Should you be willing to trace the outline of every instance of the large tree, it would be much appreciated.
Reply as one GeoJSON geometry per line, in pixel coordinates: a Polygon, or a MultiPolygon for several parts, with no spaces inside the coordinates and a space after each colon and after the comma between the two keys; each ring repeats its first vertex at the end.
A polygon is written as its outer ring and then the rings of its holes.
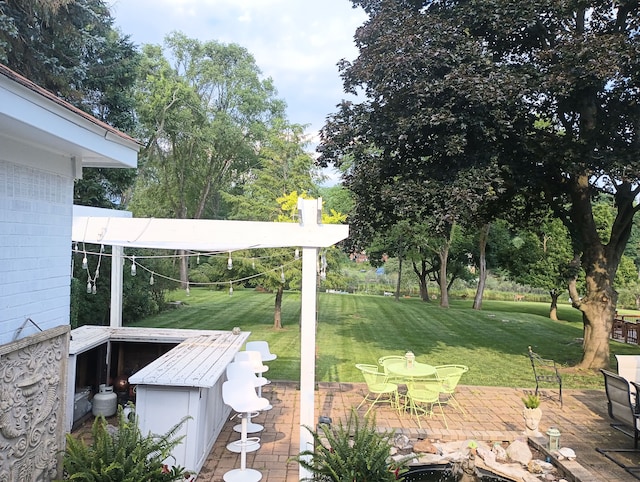
{"type": "MultiPolygon", "coordinates": [[[[106,2],[102,0],[10,0],[0,3],[0,61],[42,87],[101,120],[133,136],[135,130],[133,86],[135,82],[139,55],[129,38],[116,30],[106,2]]],[[[83,179],[76,181],[74,200],[76,204],[113,208],[126,204],[126,195],[133,184],[135,169],[122,170],[89,168],[83,170],[83,179]]]]}
{"type": "Polygon", "coordinates": [[[356,92],[362,87],[367,99],[359,104],[345,104],[325,129],[324,147],[327,161],[338,162],[346,153],[362,161],[367,153],[357,148],[364,143],[371,153],[372,145],[385,154],[376,165],[388,179],[410,179],[414,184],[469,168],[495,167],[506,188],[502,194],[524,199],[521,220],[530,217],[525,207],[545,203],[566,226],[573,240],[574,255],[587,280],[583,296],[570,284],[573,306],[582,312],[584,325],[584,352],[581,368],[601,368],[609,365],[609,336],[618,296],[612,284],[638,208],[634,201],[640,190],[640,68],[639,3],[635,1],[534,0],[527,2],[508,0],[352,0],[369,12],[370,18],[356,33],[360,56],[352,63],[342,64],[346,90],[356,92]],[[606,240],[599,236],[591,205],[601,191],[612,195],[617,212],[606,240]]]}
{"type": "MultiPolygon", "coordinates": [[[[282,116],[285,104],[278,99],[271,79],[263,77],[253,57],[245,48],[235,44],[226,45],[215,41],[202,42],[175,31],[165,38],[165,48],[148,44],[144,48],[143,72],[139,86],[140,99],[138,112],[143,125],[146,146],[142,153],[142,164],[138,178],[134,210],[149,215],[196,219],[219,217],[219,192],[234,180],[239,181],[258,161],[258,149],[273,120],[282,116]]],[[[180,276],[186,286],[187,280],[187,265],[184,257],[180,276]]]]}

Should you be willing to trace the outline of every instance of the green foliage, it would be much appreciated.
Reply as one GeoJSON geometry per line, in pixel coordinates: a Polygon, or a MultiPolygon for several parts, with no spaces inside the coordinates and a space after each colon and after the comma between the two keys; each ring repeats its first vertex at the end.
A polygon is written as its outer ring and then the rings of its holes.
{"type": "Polygon", "coordinates": [[[284,104],[278,99],[271,79],[263,79],[252,55],[244,48],[236,44],[225,44],[215,41],[202,42],[176,31],[166,36],[164,46],[147,45],[143,47],[142,73],[138,86],[138,110],[141,127],[141,135],[147,147],[141,152],[141,163],[132,208],[136,214],[182,218],[218,218],[221,214],[220,192],[250,176],[251,170],[257,167],[259,162],[256,146],[264,142],[271,125],[283,116],[284,104]]]}
{"type": "Polygon", "coordinates": [[[532,394],[528,394],[526,397],[522,398],[522,400],[526,408],[532,409],[537,408],[540,406],[540,398],[538,395],[532,394]]]}
{"type": "Polygon", "coordinates": [[[73,480],[89,482],[138,482],[142,481],[155,482],[175,481],[183,479],[186,473],[184,469],[179,467],[167,468],[164,462],[170,455],[172,449],[181,443],[183,437],[175,437],[177,433],[188,418],[186,417],[162,436],[142,435],[136,418],[129,420],[125,417],[123,409],[118,407],[118,430],[112,433],[104,416],[96,417],[92,429],[92,443],[88,445],[68,433],[63,463],[65,476],[63,480],[73,480]]]}
{"type": "Polygon", "coordinates": [[[414,457],[408,457],[396,463],[391,460],[390,453],[394,434],[392,431],[378,432],[374,417],[366,417],[361,421],[356,411],[352,410],[345,424],[340,420],[337,425],[320,424],[317,432],[306,426],[314,440],[314,450],[305,450],[292,459],[314,474],[314,477],[304,480],[330,482],[378,482],[403,480],[402,473],[406,470],[407,462],[414,457]]]}
{"type": "MultiPolygon", "coordinates": [[[[71,287],[71,314],[72,326],[93,325],[105,325],[109,323],[111,288],[110,282],[111,272],[111,247],[87,244],[78,247],[78,251],[73,253],[73,277],[71,287]],[[86,270],[81,268],[84,255],[84,249],[86,249],[88,265],[86,270]],[[87,293],[87,282],[91,278],[91,286],[96,288],[95,292],[87,293]]],[[[137,263],[137,276],[131,276],[131,260],[126,260],[123,278],[123,319],[132,322],[157,313],[165,307],[165,296],[168,290],[175,288],[176,283],[166,278],[177,278],[177,273],[169,258],[141,258],[143,264],[137,263]],[[154,272],[154,284],[149,283],[154,272]]],[[[147,256],[166,255],[166,251],[144,250],[147,256]]],[[[138,254],[138,252],[130,250],[128,254],[138,254]]]]}

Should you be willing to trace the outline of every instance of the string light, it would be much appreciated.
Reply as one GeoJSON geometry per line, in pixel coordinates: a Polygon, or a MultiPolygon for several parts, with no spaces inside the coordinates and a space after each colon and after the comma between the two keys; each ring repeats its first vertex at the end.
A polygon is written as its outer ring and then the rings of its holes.
{"type": "Polygon", "coordinates": [[[86,253],[85,251],[82,261],[82,268],[83,270],[87,270],[88,268],[88,262],[86,253]]]}
{"type": "Polygon", "coordinates": [[[186,290],[186,296],[190,296],[190,291],[189,284],[187,284],[186,288],[185,292],[186,290]]]}
{"type": "Polygon", "coordinates": [[[228,270],[232,270],[233,268],[233,262],[231,256],[231,252],[229,252],[229,254],[227,264],[227,268],[228,270]]]}
{"type": "Polygon", "coordinates": [[[233,289],[232,282],[229,282],[229,296],[232,296],[233,294],[233,289]]]}
{"type": "Polygon", "coordinates": [[[284,270],[284,268],[285,267],[281,266],[281,282],[284,284],[286,281],[284,270]]]}
{"type": "Polygon", "coordinates": [[[136,276],[137,272],[135,259],[135,255],[133,256],[132,257],[131,272],[131,276],[136,276]]]}
{"type": "Polygon", "coordinates": [[[93,283],[95,284],[93,284],[91,292],[95,295],[97,292],[97,288],[95,282],[93,283]]]}
{"type": "Polygon", "coordinates": [[[196,262],[199,266],[200,263],[200,257],[199,252],[197,255],[196,262]]]}
{"type": "Polygon", "coordinates": [[[299,250],[297,247],[295,251],[294,258],[295,260],[299,260],[300,259],[300,255],[299,250]]]}
{"type": "Polygon", "coordinates": [[[86,290],[87,293],[90,294],[92,293],[92,289],[91,280],[89,279],[87,283],[86,290]]]}
{"type": "Polygon", "coordinates": [[[154,278],[154,274],[152,271],[150,276],[149,283],[152,287],[153,286],[155,282],[154,278]]]}
{"type": "Polygon", "coordinates": [[[255,258],[252,258],[252,269],[255,269],[255,258]]]}
{"type": "MultiPolygon", "coordinates": [[[[155,284],[155,277],[159,277],[168,281],[178,283],[183,281],[178,279],[155,272],[139,263],[138,259],[173,258],[182,258],[186,255],[155,255],[145,256],[131,255],[132,270],[134,266],[137,274],[137,267],[148,272],[150,276],[150,285],[152,276],[155,284]]],[[[282,275],[283,267],[295,263],[294,259],[282,265],[243,277],[231,280],[204,282],[189,282],[196,286],[218,286],[226,284],[230,282],[235,283],[242,283],[246,281],[264,276],[269,273],[280,270],[282,275]]],[[[252,265],[255,270],[255,263],[256,259],[269,259],[277,256],[259,256],[257,257],[251,257],[252,265]]],[[[87,255],[93,255],[113,257],[112,253],[106,253],[102,254],[98,252],[86,251],[87,255]]],[[[94,280],[87,271],[89,282],[93,284],[94,280]]],[[[122,260],[123,264],[127,261],[125,256],[122,260]]],[[[231,252],[225,251],[227,257],[231,252]]],[[[100,266],[100,258],[97,265],[100,266]]],[[[217,255],[223,254],[220,251],[217,255]]],[[[210,254],[212,257],[216,254],[210,254]]],[[[189,293],[187,288],[187,294],[189,293]]]]}

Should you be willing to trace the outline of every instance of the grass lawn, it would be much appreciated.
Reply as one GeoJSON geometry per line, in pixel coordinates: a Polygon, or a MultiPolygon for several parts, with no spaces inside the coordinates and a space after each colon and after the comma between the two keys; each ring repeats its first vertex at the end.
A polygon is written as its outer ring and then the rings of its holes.
{"type": "MultiPolygon", "coordinates": [[[[380,356],[414,351],[417,360],[435,365],[451,363],[468,365],[470,369],[460,383],[468,385],[519,387],[525,388],[535,386],[527,351],[529,345],[545,358],[552,358],[563,366],[563,386],[567,388],[603,387],[602,376],[599,372],[578,372],[570,367],[580,360],[582,328],[581,313],[567,305],[559,306],[559,316],[563,321],[555,322],[548,318],[548,303],[485,301],[481,311],[471,310],[472,300],[454,301],[449,309],[442,309],[435,303],[424,303],[417,299],[403,299],[397,302],[391,297],[319,293],[316,376],[318,381],[362,381],[360,373],[355,369],[354,363],[375,363],[380,356]]],[[[233,294],[192,288],[189,298],[183,291],[171,293],[171,299],[186,302],[181,307],[138,322],[134,326],[230,330],[234,325],[251,332],[250,340],[267,340],[278,359],[270,363],[269,378],[275,380],[299,380],[300,360],[300,293],[285,293],[283,301],[283,330],[273,330],[274,294],[236,289],[233,294]]],[[[640,355],[640,347],[611,341],[611,367],[616,367],[615,353],[640,355]]]]}

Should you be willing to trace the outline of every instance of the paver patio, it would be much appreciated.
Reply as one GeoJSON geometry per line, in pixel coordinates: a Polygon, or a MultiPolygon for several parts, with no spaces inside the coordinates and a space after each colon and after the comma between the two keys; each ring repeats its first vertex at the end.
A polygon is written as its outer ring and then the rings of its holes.
{"type": "MultiPolygon", "coordinates": [[[[419,438],[444,441],[467,439],[490,441],[512,441],[522,436],[524,426],[521,397],[531,391],[526,389],[467,386],[460,385],[455,396],[468,412],[465,418],[451,407],[444,406],[449,428],[445,429],[441,419],[436,416],[424,423],[421,430],[408,412],[400,414],[384,406],[375,407],[377,425],[382,428],[400,431],[413,439],[419,438]]],[[[604,390],[567,390],[563,392],[564,406],[545,395],[556,395],[555,391],[544,390],[542,400],[543,417],[539,428],[544,433],[551,425],[560,429],[561,445],[574,449],[577,455],[576,463],[572,464],[574,480],[584,482],[608,481],[615,482],[634,480],[632,476],[596,451],[595,447],[632,447],[632,440],[610,427],[604,390]]],[[[274,409],[257,416],[255,420],[266,427],[260,434],[261,446],[258,451],[247,454],[247,466],[263,472],[263,481],[286,482],[298,480],[298,465],[287,460],[299,452],[299,392],[297,382],[274,382],[263,389],[263,395],[271,400],[274,409]]],[[[361,400],[367,385],[363,383],[319,383],[316,393],[316,420],[321,415],[330,416],[334,422],[344,418],[361,400]]],[[[232,430],[238,420],[230,420],[226,424],[198,477],[199,482],[221,482],[226,471],[240,466],[240,456],[226,450],[227,443],[238,439],[240,435],[232,430]]],[[[359,412],[367,411],[364,405],[359,412]]]]}

